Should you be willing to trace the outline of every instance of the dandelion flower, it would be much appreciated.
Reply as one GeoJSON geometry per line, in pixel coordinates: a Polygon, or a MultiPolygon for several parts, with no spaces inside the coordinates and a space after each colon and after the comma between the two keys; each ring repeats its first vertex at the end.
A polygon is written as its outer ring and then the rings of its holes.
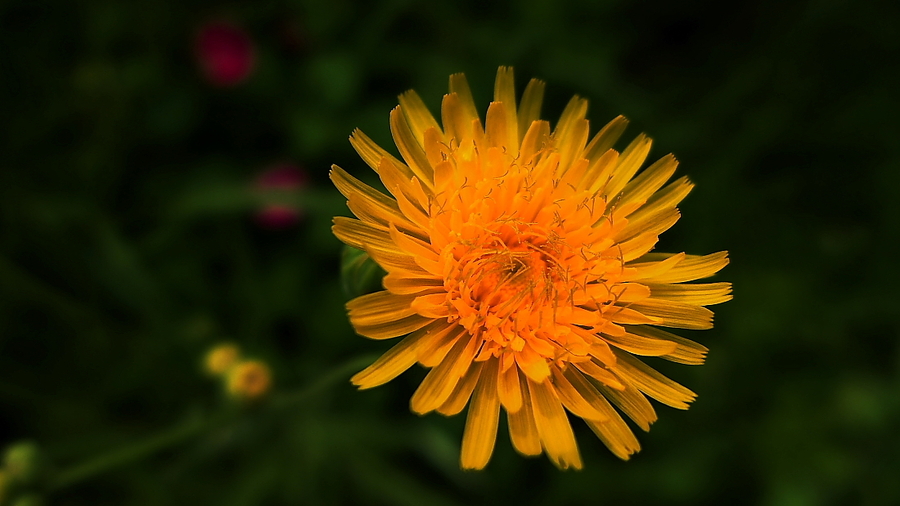
{"type": "Polygon", "coordinates": [[[390,195],[381,194],[334,165],[331,178],[358,219],[335,217],[333,231],[340,240],[365,252],[386,271],[382,290],[349,301],[349,318],[357,333],[372,339],[404,338],[374,363],[351,380],[362,389],[383,385],[417,363],[431,369],[411,398],[413,412],[456,415],[469,404],[461,452],[462,468],[483,469],[493,452],[501,407],[506,413],[511,442],[517,451],[528,456],[544,453],[560,468],[583,467],[567,411],[582,419],[614,455],[626,460],[641,447],[619,411],[645,431],[657,418],[648,398],[685,410],[696,394],[652,369],[635,356],[659,357],[683,364],[702,364],[707,348],[658,328],[711,329],[713,314],[706,306],[731,299],[730,283],[684,284],[713,275],[728,263],[725,251],[704,256],[652,252],[660,234],[679,220],[677,205],[693,187],[685,176],[667,184],[678,164],[671,154],[641,171],[652,141],[641,134],[620,152],[612,149],[628,122],[620,116],[589,139],[586,100],[574,96],[554,127],[539,117],[545,83],[532,79],[517,104],[511,68],[499,68],[493,98],[482,123],[463,74],[450,76],[450,93],[443,97],[440,126],[414,91],[405,92],[390,115],[390,128],[403,160],[396,159],[357,129],[349,139],[362,158],[379,176],[390,195]]]}
{"type": "Polygon", "coordinates": [[[240,350],[235,344],[229,343],[220,344],[210,349],[204,357],[204,367],[207,373],[214,375],[222,375],[228,372],[230,368],[236,364],[240,358],[240,350]]]}
{"type": "Polygon", "coordinates": [[[227,378],[227,388],[229,393],[236,398],[247,400],[253,400],[261,398],[270,390],[272,382],[270,369],[264,362],[253,360],[248,360],[237,363],[229,370],[227,378]]]}

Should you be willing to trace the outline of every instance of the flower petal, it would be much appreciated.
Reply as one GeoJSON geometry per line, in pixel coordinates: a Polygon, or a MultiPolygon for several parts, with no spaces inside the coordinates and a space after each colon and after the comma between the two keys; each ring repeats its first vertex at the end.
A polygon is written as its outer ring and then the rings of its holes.
{"type": "Polygon", "coordinates": [[[517,116],[518,122],[518,132],[519,140],[522,140],[534,121],[540,120],[540,111],[543,99],[545,88],[545,83],[537,79],[531,79],[525,89],[522,96],[517,116]]]}
{"type": "Polygon", "coordinates": [[[662,403],[678,409],[687,409],[690,403],[696,398],[696,394],[690,390],[666,377],[648,366],[636,358],[626,353],[616,352],[619,361],[617,365],[617,372],[634,384],[638,389],[662,403]]]}
{"type": "Polygon", "coordinates": [[[505,409],[510,413],[518,412],[521,409],[523,401],[520,384],[519,372],[517,367],[511,366],[504,371],[500,369],[498,379],[498,396],[505,409]]]}
{"type": "Polygon", "coordinates": [[[434,128],[441,133],[440,127],[435,119],[417,93],[411,89],[399,96],[399,100],[400,106],[413,134],[421,146],[424,146],[424,133],[430,128],[434,128]]]}
{"type": "Polygon", "coordinates": [[[627,327],[629,333],[648,338],[671,341],[676,344],[676,349],[670,353],[660,357],[674,362],[689,365],[699,365],[704,362],[708,349],[704,346],[691,340],[676,335],[657,328],[641,325],[643,326],[631,326],[627,327]]]}
{"type": "Polygon", "coordinates": [[[526,379],[521,374],[519,383],[521,390],[522,408],[514,413],[507,411],[508,423],[510,438],[514,448],[520,453],[527,456],[539,455],[542,451],[540,437],[538,433],[531,401],[526,379]]]}
{"type": "Polygon", "coordinates": [[[484,366],[470,404],[464,433],[460,460],[462,469],[483,469],[489,460],[494,448],[497,432],[500,403],[497,394],[497,375],[498,361],[494,359],[486,362],[484,366]]]}
{"type": "Polygon", "coordinates": [[[534,412],[536,426],[541,439],[541,443],[551,461],[561,469],[570,468],[581,469],[582,464],[572,428],[552,385],[548,382],[536,383],[528,378],[528,386],[534,412]]]}
{"type": "Polygon", "coordinates": [[[350,381],[361,389],[366,389],[375,387],[390,381],[411,367],[417,360],[417,349],[428,331],[440,322],[434,324],[411,333],[387,351],[372,364],[352,377],[350,381]]]}
{"type": "Polygon", "coordinates": [[[436,409],[442,405],[452,393],[458,381],[464,375],[474,356],[475,348],[469,344],[475,342],[464,329],[458,334],[452,347],[445,358],[430,371],[413,395],[410,404],[412,411],[421,414],[425,414],[436,409]],[[466,353],[468,347],[471,351],[466,353]]]}
{"type": "Polygon", "coordinates": [[[445,402],[436,411],[441,414],[447,416],[452,416],[460,413],[468,402],[481,376],[481,373],[484,366],[484,362],[476,362],[471,365],[463,378],[459,381],[451,394],[445,402]]]}

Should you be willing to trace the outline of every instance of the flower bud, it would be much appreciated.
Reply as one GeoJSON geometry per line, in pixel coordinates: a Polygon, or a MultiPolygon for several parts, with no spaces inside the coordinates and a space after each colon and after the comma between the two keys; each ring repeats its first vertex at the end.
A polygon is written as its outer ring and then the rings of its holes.
{"type": "Polygon", "coordinates": [[[42,457],[38,447],[34,442],[26,441],[22,441],[14,444],[8,447],[4,455],[4,463],[5,477],[9,484],[18,483],[29,485],[37,481],[42,471],[42,457]]]}
{"type": "Polygon", "coordinates": [[[240,360],[240,351],[238,347],[231,343],[224,343],[216,346],[209,350],[204,359],[204,367],[206,371],[212,375],[224,375],[240,360]]]}
{"type": "Polygon", "coordinates": [[[232,367],[228,374],[227,383],[227,387],[229,394],[236,398],[247,400],[253,400],[261,398],[270,390],[272,382],[271,376],[271,372],[267,364],[263,362],[255,360],[243,361],[232,367]]]}

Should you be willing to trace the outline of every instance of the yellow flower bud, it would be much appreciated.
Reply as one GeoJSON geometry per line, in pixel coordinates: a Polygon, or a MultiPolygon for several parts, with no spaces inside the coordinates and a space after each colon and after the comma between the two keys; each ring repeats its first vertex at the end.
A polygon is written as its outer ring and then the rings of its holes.
{"type": "Polygon", "coordinates": [[[218,345],[209,350],[204,359],[204,366],[206,371],[213,375],[224,375],[237,363],[240,358],[240,350],[236,345],[229,343],[218,345]]]}
{"type": "Polygon", "coordinates": [[[253,360],[249,360],[238,363],[228,372],[227,387],[229,394],[237,398],[248,400],[252,400],[257,399],[263,396],[270,390],[272,382],[270,369],[264,362],[253,360]]]}
{"type": "Polygon", "coordinates": [[[32,484],[38,480],[42,473],[43,469],[43,459],[40,451],[37,445],[30,441],[23,441],[13,444],[7,448],[3,457],[3,461],[6,479],[16,483],[27,484],[32,484]]]}

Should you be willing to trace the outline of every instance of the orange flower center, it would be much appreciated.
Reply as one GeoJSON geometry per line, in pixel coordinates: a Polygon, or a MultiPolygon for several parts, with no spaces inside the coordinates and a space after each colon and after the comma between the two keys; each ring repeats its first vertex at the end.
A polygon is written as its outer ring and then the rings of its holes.
{"type": "Polygon", "coordinates": [[[440,193],[432,208],[432,218],[447,225],[441,256],[451,321],[456,320],[482,342],[476,360],[485,360],[491,356],[504,358],[504,365],[544,362],[548,360],[586,360],[592,339],[586,331],[602,324],[596,311],[583,310],[577,306],[590,303],[591,294],[600,293],[606,302],[609,296],[604,277],[608,270],[621,271],[622,259],[607,256],[609,227],[594,227],[599,206],[590,203],[595,197],[566,186],[532,188],[536,167],[531,162],[522,165],[498,155],[492,148],[486,157],[475,157],[465,164],[475,182],[452,193],[440,193]]]}

